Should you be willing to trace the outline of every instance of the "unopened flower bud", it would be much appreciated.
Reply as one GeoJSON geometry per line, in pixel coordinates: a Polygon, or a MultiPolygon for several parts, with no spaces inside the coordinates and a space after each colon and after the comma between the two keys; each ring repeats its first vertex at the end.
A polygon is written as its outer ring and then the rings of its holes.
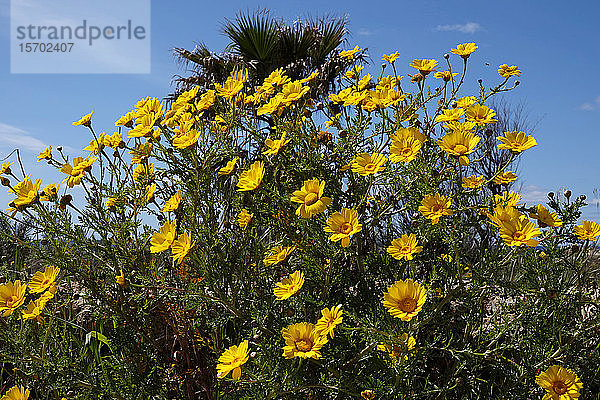
{"type": "Polygon", "coordinates": [[[568,200],[571,197],[572,193],[571,191],[567,189],[568,190],[565,190],[564,195],[568,200]]]}
{"type": "Polygon", "coordinates": [[[449,55],[450,54],[446,53],[442,56],[446,59],[449,59],[449,55]]]}
{"type": "Polygon", "coordinates": [[[554,192],[549,192],[548,195],[549,198],[552,199],[554,198],[555,194],[554,192]]]}
{"type": "Polygon", "coordinates": [[[581,201],[585,201],[587,199],[586,195],[583,194],[579,196],[579,200],[581,201]]]}
{"type": "Polygon", "coordinates": [[[382,63],[381,65],[382,69],[385,69],[387,65],[385,64],[387,63],[382,63]]]}
{"type": "Polygon", "coordinates": [[[63,146],[58,146],[57,149],[57,151],[61,152],[63,148],[61,147],[63,146]]]}
{"type": "Polygon", "coordinates": [[[482,79],[478,79],[478,83],[481,84],[482,84],[483,80],[482,82],[482,79]]]}
{"type": "Polygon", "coordinates": [[[515,81],[515,86],[516,86],[520,85],[520,81],[516,80],[518,81],[515,81]]]}
{"type": "Polygon", "coordinates": [[[1,177],[0,178],[1,184],[4,186],[10,186],[10,180],[7,178],[3,176],[1,177]]]}

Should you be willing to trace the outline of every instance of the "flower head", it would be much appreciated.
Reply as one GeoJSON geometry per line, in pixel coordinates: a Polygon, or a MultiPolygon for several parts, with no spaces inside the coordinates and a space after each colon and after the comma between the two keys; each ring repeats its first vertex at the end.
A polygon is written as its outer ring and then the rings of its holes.
{"type": "Polygon", "coordinates": [[[218,175],[230,175],[233,171],[235,168],[238,159],[239,158],[235,157],[233,159],[227,162],[226,166],[222,167],[218,172],[218,175]]]}
{"type": "Polygon", "coordinates": [[[270,265],[275,265],[282,262],[286,260],[289,255],[294,249],[295,251],[295,246],[291,246],[287,247],[278,246],[270,250],[270,255],[266,256],[264,260],[265,265],[269,266],[270,265]]]}
{"type": "Polygon", "coordinates": [[[287,277],[281,281],[276,283],[274,290],[274,294],[278,300],[283,300],[287,299],[298,292],[302,287],[304,283],[304,274],[300,271],[295,271],[287,277]]]}
{"type": "Polygon", "coordinates": [[[48,266],[43,273],[37,270],[29,283],[30,293],[40,293],[44,291],[55,284],[56,279],[60,271],[60,268],[53,266],[48,266]]]}
{"type": "Polygon", "coordinates": [[[353,59],[355,54],[361,50],[358,46],[355,46],[355,48],[351,50],[340,51],[339,56],[350,60],[353,59]]]}
{"type": "Polygon", "coordinates": [[[461,165],[465,166],[469,164],[469,160],[467,155],[475,151],[475,149],[480,140],[480,137],[471,132],[457,131],[447,132],[441,139],[440,138],[437,142],[441,149],[447,153],[458,158],[461,165]]]}
{"type": "Polygon", "coordinates": [[[439,222],[439,218],[443,216],[448,216],[453,214],[453,211],[451,209],[451,199],[445,196],[438,193],[433,194],[435,195],[426,195],[419,206],[419,210],[424,217],[431,220],[431,224],[436,224],[439,222]]]}
{"type": "Polygon", "coordinates": [[[52,155],[51,150],[52,150],[52,146],[47,146],[45,150],[43,151],[37,156],[38,160],[37,159],[38,162],[42,160],[48,160],[52,159],[52,155]]]}
{"type": "Polygon", "coordinates": [[[264,176],[264,163],[261,161],[256,161],[250,166],[249,170],[243,171],[240,175],[237,185],[239,191],[252,191],[257,189],[260,185],[264,176]]]}
{"type": "Polygon", "coordinates": [[[477,188],[481,186],[485,183],[485,178],[482,176],[470,175],[472,176],[464,177],[462,179],[462,187],[467,188],[473,189],[477,188]]]}
{"type": "Polygon", "coordinates": [[[118,284],[122,287],[125,288],[129,285],[128,284],[127,280],[124,275],[123,270],[120,270],[120,274],[115,277],[117,284],[118,284]]]}
{"type": "Polygon", "coordinates": [[[387,343],[381,344],[377,346],[377,350],[387,353],[390,357],[395,363],[403,360],[407,360],[415,347],[416,341],[414,337],[410,336],[406,333],[403,333],[397,340],[392,343],[387,343]]]}
{"type": "Polygon", "coordinates": [[[239,346],[234,345],[225,350],[219,358],[217,366],[218,378],[223,378],[228,375],[230,371],[233,371],[232,376],[233,380],[238,380],[241,375],[241,369],[240,367],[248,361],[248,340],[244,340],[239,346]]]}
{"type": "Polygon", "coordinates": [[[460,56],[464,59],[467,59],[470,55],[472,53],[479,47],[474,44],[476,43],[466,43],[462,44],[458,44],[456,49],[451,49],[451,53],[456,54],[460,56]]]}
{"type": "Polygon", "coordinates": [[[323,345],[327,343],[327,336],[322,336],[315,328],[315,324],[304,322],[293,324],[282,330],[282,335],[285,341],[285,345],[283,348],[283,355],[287,360],[295,357],[319,359],[321,355],[320,351],[323,345]]]}
{"type": "Polygon", "coordinates": [[[0,400],[27,400],[29,399],[30,391],[22,386],[14,386],[6,392],[6,393],[0,400]]]}
{"type": "Polygon", "coordinates": [[[177,190],[177,191],[172,197],[167,200],[161,211],[164,212],[169,212],[177,210],[179,208],[182,196],[182,192],[181,190],[177,190]]]}
{"type": "Polygon", "coordinates": [[[290,142],[290,139],[286,140],[285,141],[286,133],[284,132],[281,137],[280,139],[274,140],[268,138],[265,140],[265,144],[268,148],[269,149],[262,153],[268,155],[277,155],[281,149],[284,145],[290,142]]]}
{"type": "Polygon", "coordinates": [[[498,149],[504,149],[509,150],[515,153],[519,153],[523,151],[533,147],[537,145],[537,143],[533,136],[529,136],[522,132],[513,131],[505,132],[504,133],[505,136],[500,136],[496,138],[503,143],[498,145],[498,149]]]}
{"type": "Polygon", "coordinates": [[[596,222],[584,220],[582,224],[574,227],[574,233],[582,240],[586,240],[595,241],[600,234],[600,225],[596,222]]]}
{"type": "Polygon", "coordinates": [[[247,227],[250,223],[254,215],[253,213],[249,213],[244,207],[238,215],[238,221],[237,219],[238,224],[242,229],[246,229],[247,227]]]}
{"type": "Polygon", "coordinates": [[[166,250],[170,248],[172,244],[175,239],[176,233],[176,223],[174,222],[166,221],[161,228],[159,232],[153,232],[150,242],[151,246],[150,249],[152,253],[158,253],[166,250]]]}
{"type": "Polygon", "coordinates": [[[342,323],[343,319],[343,310],[341,309],[341,305],[339,305],[329,308],[325,308],[321,310],[322,317],[318,320],[314,330],[318,331],[321,335],[325,336],[329,335],[332,339],[334,336],[334,330],[338,325],[342,323]]]}
{"type": "Polygon", "coordinates": [[[389,55],[383,54],[382,58],[383,60],[389,62],[387,63],[393,64],[398,57],[399,57],[399,53],[397,52],[396,52],[389,55]]]}
{"type": "Polygon", "coordinates": [[[535,227],[534,223],[525,216],[522,215],[516,218],[511,218],[504,221],[500,221],[499,230],[500,235],[504,242],[508,246],[517,246],[526,245],[534,248],[539,242],[532,238],[539,236],[541,233],[540,229],[535,227]]]}
{"type": "Polygon", "coordinates": [[[92,110],[91,112],[85,115],[79,119],[79,120],[72,123],[73,126],[81,125],[89,127],[90,125],[91,127],[91,119],[93,112],[92,110]]]}
{"type": "Polygon", "coordinates": [[[34,184],[30,179],[30,175],[26,175],[24,179],[13,187],[9,189],[8,193],[13,193],[18,197],[14,201],[15,207],[18,209],[31,205],[39,200],[39,189],[41,185],[41,180],[37,179],[34,184]]]}
{"type": "Polygon", "coordinates": [[[327,226],[324,228],[325,232],[332,233],[329,239],[335,242],[342,240],[342,247],[348,247],[350,242],[350,236],[361,231],[362,226],[358,221],[358,212],[354,209],[349,209],[345,208],[338,212],[333,213],[327,221],[327,226]]]}
{"type": "Polygon", "coordinates": [[[434,71],[438,63],[436,60],[432,59],[414,59],[410,64],[410,66],[418,70],[421,75],[426,76],[431,72],[434,71]]]}
{"type": "Polygon", "coordinates": [[[568,400],[577,399],[579,396],[579,391],[584,385],[573,371],[557,365],[553,365],[538,375],[535,380],[537,384],[547,391],[542,400],[568,400]]]}
{"type": "Polygon", "coordinates": [[[0,285],[0,312],[4,311],[2,315],[7,316],[11,315],[14,311],[23,304],[24,300],[25,292],[27,285],[21,284],[20,280],[16,280],[14,283],[10,282],[0,285]]]}
{"type": "Polygon", "coordinates": [[[386,157],[382,154],[376,153],[371,154],[367,153],[361,153],[356,156],[352,164],[352,171],[364,176],[377,173],[385,169],[384,165],[387,161],[386,157]]]}
{"type": "Polygon", "coordinates": [[[436,72],[434,75],[435,78],[439,78],[444,80],[444,82],[448,82],[450,81],[454,82],[454,76],[458,75],[458,73],[453,73],[449,71],[438,71],[440,72],[436,72]]]}
{"type": "Polygon", "coordinates": [[[173,241],[171,247],[173,260],[177,262],[177,264],[182,264],[183,260],[187,255],[195,244],[195,242],[192,242],[190,234],[186,232],[180,235],[179,238],[173,241]]]}
{"type": "Polygon", "coordinates": [[[408,261],[413,259],[414,254],[421,252],[424,248],[421,246],[417,246],[418,242],[415,234],[411,233],[410,235],[403,234],[400,238],[392,240],[392,244],[387,248],[387,252],[393,257],[398,260],[404,259],[404,260],[408,261]]]}
{"type": "Polygon", "coordinates": [[[502,64],[501,66],[500,64],[498,71],[499,75],[505,78],[508,78],[512,76],[519,76],[521,75],[521,71],[519,70],[517,66],[509,66],[506,64],[502,64]]]}
{"type": "Polygon", "coordinates": [[[0,175],[5,174],[5,173],[8,174],[11,172],[10,167],[10,166],[15,163],[11,162],[8,162],[10,163],[2,163],[1,167],[0,168],[0,175]]]}
{"type": "Polygon", "coordinates": [[[479,125],[490,124],[498,121],[492,118],[497,114],[493,110],[485,106],[478,104],[474,104],[466,109],[465,116],[467,121],[471,121],[479,125]]]}
{"type": "Polygon", "coordinates": [[[325,181],[320,182],[318,179],[312,179],[304,182],[303,186],[299,190],[294,192],[291,201],[300,204],[295,213],[303,218],[310,218],[324,211],[327,206],[331,204],[332,200],[331,198],[323,196],[325,181]]]}
{"type": "Polygon", "coordinates": [[[410,279],[396,281],[384,295],[383,304],[391,315],[404,321],[409,321],[421,311],[422,307],[426,300],[427,295],[426,290],[421,284],[410,279]]]}
{"type": "Polygon", "coordinates": [[[514,182],[517,178],[517,175],[512,171],[504,171],[495,176],[493,182],[498,185],[507,184],[514,182]]]}
{"type": "Polygon", "coordinates": [[[556,212],[551,212],[547,209],[541,204],[537,204],[535,212],[529,214],[530,218],[538,220],[538,225],[541,227],[558,227],[563,225],[562,221],[561,221],[556,212]]]}

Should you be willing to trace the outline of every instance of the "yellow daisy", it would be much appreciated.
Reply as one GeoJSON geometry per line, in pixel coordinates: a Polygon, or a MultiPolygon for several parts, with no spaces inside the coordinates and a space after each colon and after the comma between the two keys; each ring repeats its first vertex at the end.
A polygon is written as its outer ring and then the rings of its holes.
{"type": "Polygon", "coordinates": [[[295,271],[287,277],[281,281],[276,283],[274,290],[274,294],[278,300],[283,300],[287,299],[297,293],[302,287],[304,283],[304,274],[300,271],[295,271]]]}
{"type": "Polygon", "coordinates": [[[411,279],[397,281],[392,285],[384,295],[383,304],[391,315],[404,321],[409,321],[421,311],[422,307],[426,300],[427,295],[424,287],[411,279]]]}

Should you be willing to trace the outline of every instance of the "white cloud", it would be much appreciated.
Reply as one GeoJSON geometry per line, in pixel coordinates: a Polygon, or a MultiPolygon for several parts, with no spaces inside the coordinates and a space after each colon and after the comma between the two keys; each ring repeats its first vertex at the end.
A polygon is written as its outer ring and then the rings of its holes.
{"type": "Polygon", "coordinates": [[[587,102],[580,105],[579,109],[583,111],[591,111],[600,110],[600,96],[597,96],[593,103],[591,102],[587,102]]]}
{"type": "Polygon", "coordinates": [[[542,188],[538,186],[533,185],[529,185],[522,188],[520,192],[523,203],[524,201],[528,205],[532,205],[532,203],[543,203],[547,201],[547,195],[548,191],[547,191],[542,188]]]}
{"type": "Polygon", "coordinates": [[[370,36],[374,34],[374,32],[366,28],[360,28],[357,34],[361,36],[370,36]]]}
{"type": "Polygon", "coordinates": [[[435,30],[438,31],[457,31],[463,33],[472,34],[483,29],[479,23],[473,22],[468,22],[464,24],[456,24],[438,25],[435,30]]]}
{"type": "MultiPolygon", "coordinates": [[[[1,148],[8,147],[17,148],[34,152],[40,152],[47,146],[42,141],[30,135],[25,131],[21,129],[4,123],[0,123],[0,143],[2,143],[1,148]]],[[[8,150],[7,148],[2,150],[8,150]]]]}

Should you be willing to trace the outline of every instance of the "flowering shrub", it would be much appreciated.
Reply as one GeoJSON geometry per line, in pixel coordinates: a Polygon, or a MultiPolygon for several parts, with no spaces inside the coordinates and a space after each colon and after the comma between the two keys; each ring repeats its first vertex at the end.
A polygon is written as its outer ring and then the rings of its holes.
{"type": "MultiPolygon", "coordinates": [[[[457,46],[442,62],[430,59],[412,60],[406,77],[400,76],[399,53],[387,54],[379,78],[365,73],[357,63],[339,76],[341,86],[325,98],[312,98],[310,85],[319,72],[293,82],[282,69],[273,71],[261,86],[249,87],[247,70],[238,70],[203,94],[196,88],[182,93],[169,106],[154,98],[144,98],[116,121],[117,132],[98,132],[90,113],[72,124],[88,129],[93,139],[77,158],[49,147],[37,157],[62,173],[63,183],[44,186],[30,175],[20,176],[11,163],[2,164],[2,183],[15,196],[4,216],[34,229],[31,239],[20,243],[34,254],[26,260],[3,266],[4,283],[0,287],[0,337],[4,399],[37,398],[51,399],[108,398],[270,399],[523,398],[568,399],[600,391],[598,265],[590,262],[600,226],[591,220],[576,225],[586,197],[571,198],[570,192],[549,195],[548,204],[525,204],[511,187],[517,176],[509,167],[521,154],[538,145],[531,133],[511,131],[494,138],[489,127],[498,122],[494,110],[485,105],[491,98],[516,87],[517,66],[500,65],[498,81],[475,96],[461,92],[469,60],[477,45],[470,43],[457,46]],[[509,155],[489,176],[476,175],[476,166],[491,159],[490,149],[509,155]]],[[[353,61],[360,48],[339,52],[339,56],[353,61]]]]}

